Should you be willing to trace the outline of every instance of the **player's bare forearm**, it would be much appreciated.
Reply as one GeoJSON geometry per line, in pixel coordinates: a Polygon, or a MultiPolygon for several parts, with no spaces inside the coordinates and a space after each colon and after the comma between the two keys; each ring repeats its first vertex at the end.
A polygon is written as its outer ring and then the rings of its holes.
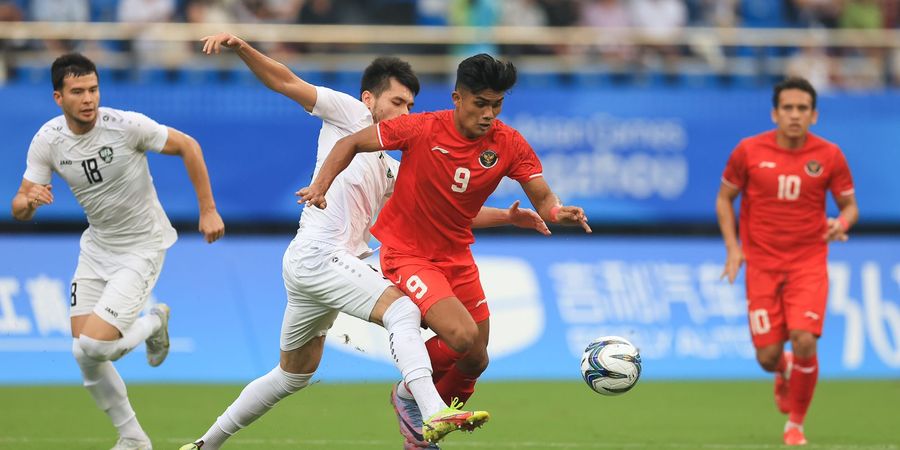
{"type": "Polygon", "coordinates": [[[523,189],[542,220],[548,223],[554,223],[566,226],[579,226],[583,228],[585,232],[590,233],[593,232],[588,224],[588,220],[582,208],[575,206],[567,205],[563,205],[558,197],[550,188],[546,181],[543,177],[536,177],[522,184],[523,189]]]}
{"type": "Polygon", "coordinates": [[[264,85],[270,89],[288,97],[300,104],[308,111],[312,111],[317,99],[317,95],[315,87],[296,76],[287,66],[268,56],[259,51],[246,42],[234,35],[227,33],[221,33],[216,35],[204,37],[204,52],[208,54],[213,53],[218,53],[221,46],[233,49],[245,64],[264,85]]]}
{"type": "Polygon", "coordinates": [[[489,207],[482,207],[472,222],[472,228],[486,228],[509,225],[510,223],[510,219],[508,210],[489,207]]]}
{"type": "Polygon", "coordinates": [[[508,225],[512,225],[520,228],[531,229],[536,231],[544,235],[550,235],[551,233],[546,223],[535,211],[525,208],[519,208],[520,201],[516,200],[508,209],[501,209],[486,207],[482,207],[479,212],[473,220],[472,228],[484,228],[508,225]]]}
{"type": "Polygon", "coordinates": [[[12,205],[12,216],[19,221],[27,221],[32,219],[36,211],[35,207],[31,206],[31,202],[27,199],[25,195],[19,193],[13,198],[12,205]]]}
{"type": "Polygon", "coordinates": [[[38,207],[52,203],[54,198],[52,192],[52,185],[48,184],[44,185],[31,182],[23,178],[22,182],[12,202],[12,215],[16,220],[23,221],[31,220],[35,214],[38,207]]]}
{"type": "Polygon", "coordinates": [[[320,168],[316,177],[310,185],[299,190],[295,194],[299,197],[298,204],[310,204],[322,209],[328,207],[325,197],[328,190],[337,176],[348,167],[357,153],[376,151],[382,149],[375,126],[370,126],[351,135],[338,140],[320,168]]]}
{"type": "Polygon", "coordinates": [[[839,241],[845,241],[849,240],[848,233],[850,229],[858,220],[859,213],[854,194],[846,196],[834,197],[840,211],[837,217],[833,218],[828,218],[826,224],[826,232],[823,237],[826,242],[839,241]]]}
{"type": "Polygon", "coordinates": [[[200,145],[194,140],[190,139],[191,142],[186,150],[182,154],[183,161],[187,172],[195,191],[197,197],[199,210],[203,212],[216,210],[216,207],[207,168],[200,145]]]}
{"type": "Polygon", "coordinates": [[[850,195],[836,200],[839,208],[839,216],[846,224],[848,229],[856,224],[859,218],[859,211],[855,196],[850,195]]]}
{"type": "Polygon", "coordinates": [[[737,237],[733,203],[739,191],[723,184],[716,198],[716,213],[719,226],[726,248],[731,249],[739,249],[739,243],[737,237]]]}

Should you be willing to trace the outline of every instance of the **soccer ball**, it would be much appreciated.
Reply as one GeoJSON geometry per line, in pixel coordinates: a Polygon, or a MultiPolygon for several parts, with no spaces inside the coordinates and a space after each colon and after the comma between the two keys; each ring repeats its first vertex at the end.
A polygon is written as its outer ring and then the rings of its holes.
{"type": "Polygon", "coordinates": [[[581,362],[582,375],[586,383],[596,392],[603,395],[612,396],[623,394],[633,388],[641,375],[641,358],[637,348],[624,338],[616,336],[604,336],[593,340],[584,351],[581,362]]]}

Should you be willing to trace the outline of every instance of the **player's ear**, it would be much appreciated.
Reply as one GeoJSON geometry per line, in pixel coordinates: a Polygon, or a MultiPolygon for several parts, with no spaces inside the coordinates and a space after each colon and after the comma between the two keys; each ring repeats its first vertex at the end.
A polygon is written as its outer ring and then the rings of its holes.
{"type": "Polygon", "coordinates": [[[811,125],[813,125],[817,123],[818,117],[818,111],[816,108],[814,111],[813,109],[811,120],[811,125]]]}
{"type": "Polygon", "coordinates": [[[58,106],[62,107],[62,94],[59,90],[54,90],[53,93],[53,98],[55,102],[58,106]]]}
{"type": "Polygon", "coordinates": [[[371,109],[375,102],[375,96],[369,91],[367,90],[362,92],[361,97],[362,102],[370,109],[371,109]]]}
{"type": "Polygon", "coordinates": [[[770,117],[773,123],[777,123],[777,107],[775,108],[773,108],[770,113],[770,117]]]}
{"type": "Polygon", "coordinates": [[[455,90],[454,90],[451,95],[452,103],[453,101],[454,106],[458,108],[460,106],[461,100],[461,96],[459,92],[455,90]]]}

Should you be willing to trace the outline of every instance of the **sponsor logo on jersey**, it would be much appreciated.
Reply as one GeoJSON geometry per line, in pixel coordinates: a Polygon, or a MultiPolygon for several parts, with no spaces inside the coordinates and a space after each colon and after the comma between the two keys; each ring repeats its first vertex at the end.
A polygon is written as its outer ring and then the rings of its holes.
{"type": "Polygon", "coordinates": [[[807,174],[812,177],[817,177],[821,175],[823,171],[823,167],[822,164],[815,160],[811,160],[806,163],[804,169],[807,174]]]}
{"type": "Polygon", "coordinates": [[[114,154],[112,147],[104,146],[99,150],[98,154],[101,159],[108,164],[113,160],[113,152],[114,154]]]}
{"type": "Polygon", "coordinates": [[[443,154],[449,154],[449,151],[438,146],[436,146],[431,149],[433,151],[437,151],[443,154]]]}
{"type": "Polygon", "coordinates": [[[60,166],[68,165],[72,165],[73,162],[70,160],[60,160],[59,163],[60,166]]]}
{"type": "Polygon", "coordinates": [[[481,166],[487,169],[492,167],[496,164],[499,159],[497,153],[490,149],[486,149],[488,150],[483,151],[479,157],[479,162],[481,166]]]}
{"type": "Polygon", "coordinates": [[[106,312],[107,312],[113,316],[113,317],[118,318],[118,312],[117,312],[113,310],[109,307],[108,306],[104,308],[106,312]]]}
{"type": "Polygon", "coordinates": [[[776,163],[771,161],[761,161],[758,167],[761,168],[776,168],[776,163]]]}

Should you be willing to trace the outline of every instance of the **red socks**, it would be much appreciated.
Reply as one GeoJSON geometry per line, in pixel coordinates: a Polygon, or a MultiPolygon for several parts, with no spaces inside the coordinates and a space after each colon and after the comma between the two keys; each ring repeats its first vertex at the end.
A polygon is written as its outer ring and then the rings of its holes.
{"type": "Polygon", "coordinates": [[[475,385],[478,377],[466,374],[460,371],[454,364],[439,381],[435,385],[438,392],[446,403],[450,405],[453,398],[457,398],[461,402],[466,403],[474,392],[475,385]]]}
{"type": "Polygon", "coordinates": [[[451,348],[436,336],[424,342],[432,363],[433,377],[436,389],[448,406],[453,398],[457,398],[462,402],[466,402],[472,396],[478,376],[471,376],[460,371],[454,363],[463,356],[451,348]]]}
{"type": "MultiPolygon", "coordinates": [[[[806,358],[799,357],[795,353],[794,357],[792,371],[790,376],[789,401],[791,406],[791,410],[788,421],[798,424],[802,424],[813,396],[818,376],[818,363],[816,354],[806,358]]],[[[779,361],[779,366],[783,363],[779,361]]]]}
{"type": "Polygon", "coordinates": [[[440,380],[462,355],[456,352],[436,336],[425,341],[425,346],[432,364],[433,374],[433,379],[436,385],[440,380]]]}

